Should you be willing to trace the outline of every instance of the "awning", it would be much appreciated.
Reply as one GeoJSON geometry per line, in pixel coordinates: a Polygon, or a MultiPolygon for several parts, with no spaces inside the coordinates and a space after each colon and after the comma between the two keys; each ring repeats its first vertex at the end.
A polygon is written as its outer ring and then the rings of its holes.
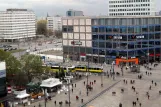
{"type": "Polygon", "coordinates": [[[50,88],[54,87],[58,85],[61,85],[63,83],[59,81],[61,80],[54,78],[50,78],[46,80],[43,80],[41,85],[39,86],[41,87],[45,87],[50,88]]]}

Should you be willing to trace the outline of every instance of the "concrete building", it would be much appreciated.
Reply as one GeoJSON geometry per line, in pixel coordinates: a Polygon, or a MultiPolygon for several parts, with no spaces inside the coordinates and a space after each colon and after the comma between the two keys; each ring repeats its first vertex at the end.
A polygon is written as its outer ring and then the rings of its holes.
{"type": "Polygon", "coordinates": [[[66,16],[84,16],[83,11],[79,11],[71,9],[66,12],[66,16]]]}
{"type": "Polygon", "coordinates": [[[156,0],[109,0],[108,9],[108,15],[111,16],[136,16],[140,15],[144,16],[151,15],[155,15],[156,9],[155,10],[156,5],[155,4],[156,0]]]}
{"type": "Polygon", "coordinates": [[[10,41],[20,40],[28,38],[32,38],[36,36],[35,29],[35,22],[36,18],[34,12],[26,9],[8,9],[5,11],[0,11],[0,39],[3,40],[1,39],[12,42],[10,41]]]}
{"type": "Polygon", "coordinates": [[[47,17],[47,29],[51,29],[53,32],[58,30],[59,31],[63,30],[62,29],[62,25],[61,18],[63,17],[56,15],[58,16],[51,17],[47,17]]]}
{"type": "Polygon", "coordinates": [[[64,59],[69,58],[67,59],[75,60],[80,61],[78,60],[84,61],[87,59],[94,62],[103,63],[105,62],[110,63],[116,59],[118,57],[123,59],[130,60],[134,58],[139,58],[139,61],[142,62],[149,61],[160,60],[161,56],[160,54],[161,52],[161,17],[159,16],[138,16],[134,17],[132,16],[110,17],[104,16],[106,17],[100,16],[102,17],[66,17],[62,18],[63,30],[63,53],[64,59]]]}

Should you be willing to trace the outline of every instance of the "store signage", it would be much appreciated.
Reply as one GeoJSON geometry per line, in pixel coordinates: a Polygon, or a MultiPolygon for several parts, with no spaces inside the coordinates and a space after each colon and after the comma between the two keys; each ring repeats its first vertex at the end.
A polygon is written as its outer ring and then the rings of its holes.
{"type": "Polygon", "coordinates": [[[143,39],[144,37],[144,35],[139,35],[141,36],[136,36],[137,39],[143,39]]]}
{"type": "Polygon", "coordinates": [[[71,44],[74,45],[82,45],[82,42],[78,41],[72,41],[71,44]]]}
{"type": "Polygon", "coordinates": [[[113,36],[113,39],[122,39],[122,36],[113,36]]]}
{"type": "Polygon", "coordinates": [[[132,59],[137,58],[135,56],[133,57],[130,58],[132,59]]]}
{"type": "Polygon", "coordinates": [[[136,35],[138,36],[134,35],[133,34],[132,39],[144,39],[144,35],[136,35]]]}
{"type": "Polygon", "coordinates": [[[122,56],[121,58],[123,59],[127,59],[127,58],[122,56]]]}

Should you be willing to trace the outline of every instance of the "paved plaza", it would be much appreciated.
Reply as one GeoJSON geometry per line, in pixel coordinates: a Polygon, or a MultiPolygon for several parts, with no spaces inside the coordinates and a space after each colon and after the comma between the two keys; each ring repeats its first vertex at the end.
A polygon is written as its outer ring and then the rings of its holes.
{"type": "MultiPolygon", "coordinates": [[[[93,91],[89,91],[89,95],[87,96],[86,92],[87,92],[86,88],[84,84],[84,80],[86,83],[86,78],[83,79],[74,83],[73,92],[70,89],[71,95],[70,93],[71,105],[70,107],[91,107],[89,106],[96,107],[119,107],[119,103],[122,103],[122,107],[133,107],[133,103],[131,102],[135,101],[137,103],[136,107],[140,107],[139,104],[140,103],[142,104],[141,107],[160,107],[161,103],[161,95],[159,95],[159,91],[161,90],[161,74],[160,69],[161,71],[161,65],[160,65],[150,70],[146,70],[142,65],[141,68],[141,72],[139,73],[132,73],[127,70],[124,69],[124,76],[120,75],[121,76],[115,76],[115,80],[114,81],[112,77],[103,76],[102,80],[103,82],[103,87],[101,87],[101,76],[95,75],[93,75],[89,76],[89,83],[94,81],[95,79],[97,83],[92,85],[93,89],[93,91]],[[135,80],[135,84],[130,84],[130,80],[135,80]],[[138,79],[138,75],[143,75],[142,79],[138,79]],[[146,71],[152,73],[152,75],[148,74],[146,76],[146,71]],[[135,87],[135,91],[131,89],[133,85],[135,87]],[[127,80],[127,84],[124,83],[123,80],[127,80]],[[148,92],[150,97],[148,98],[146,94],[148,92]],[[76,100],[76,96],[78,96],[80,100],[76,100]],[[112,92],[116,92],[116,95],[113,95],[112,92]],[[122,94],[121,89],[125,90],[122,94]],[[157,84],[157,86],[154,85],[155,81],[157,84]],[[153,79],[154,83],[152,84],[151,80],[152,81],[153,79]],[[151,86],[151,90],[149,90],[150,85],[151,86]],[[82,104],[81,99],[83,99],[83,103],[82,104]],[[137,98],[139,99],[137,102],[137,98]],[[76,83],[76,88],[75,86],[76,83]]],[[[66,91],[62,91],[61,93],[52,98],[52,101],[48,101],[46,107],[69,107],[69,105],[65,104],[65,100],[68,100],[68,94],[64,94],[66,93],[66,91]],[[63,102],[62,106],[58,105],[61,100],[63,102]],[[54,101],[57,101],[56,105],[55,106],[54,101]]],[[[44,100],[41,100],[41,101],[33,103],[29,106],[27,107],[39,107],[39,104],[41,104],[41,107],[45,107],[45,105],[44,100]]],[[[120,73],[121,74],[120,70],[121,69],[116,66],[115,67],[115,71],[120,73]]],[[[109,71],[110,67],[109,65],[105,68],[109,71]]]]}

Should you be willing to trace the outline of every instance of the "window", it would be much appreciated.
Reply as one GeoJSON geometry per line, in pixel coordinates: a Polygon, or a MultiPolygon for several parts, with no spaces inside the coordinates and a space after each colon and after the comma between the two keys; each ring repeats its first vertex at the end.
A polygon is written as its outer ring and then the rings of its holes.
{"type": "Polygon", "coordinates": [[[127,33],[127,27],[123,26],[121,26],[120,29],[120,33],[127,33]]]}
{"type": "Polygon", "coordinates": [[[160,25],[156,25],[158,26],[155,26],[155,31],[161,31],[160,25]]]}
{"type": "Polygon", "coordinates": [[[101,26],[103,27],[99,27],[99,32],[105,32],[105,27],[101,26]]]}
{"type": "Polygon", "coordinates": [[[142,26],[142,32],[148,32],[148,26],[142,26]]]}
{"type": "Polygon", "coordinates": [[[98,35],[92,35],[92,39],[94,40],[98,40],[98,35]]]}
{"type": "Polygon", "coordinates": [[[134,27],[128,27],[128,33],[134,33],[134,27]]]}
{"type": "Polygon", "coordinates": [[[92,42],[93,46],[94,47],[98,47],[98,42],[92,42]]]}
{"type": "Polygon", "coordinates": [[[109,33],[113,32],[112,31],[112,27],[108,26],[106,28],[106,32],[109,33]]]}
{"type": "Polygon", "coordinates": [[[95,27],[92,27],[92,32],[93,32],[97,33],[99,29],[97,26],[93,26],[95,27]]]}
{"type": "Polygon", "coordinates": [[[99,42],[99,48],[105,48],[105,42],[99,42]]]}
{"type": "Polygon", "coordinates": [[[105,40],[105,35],[99,35],[99,40],[105,40]]]}

